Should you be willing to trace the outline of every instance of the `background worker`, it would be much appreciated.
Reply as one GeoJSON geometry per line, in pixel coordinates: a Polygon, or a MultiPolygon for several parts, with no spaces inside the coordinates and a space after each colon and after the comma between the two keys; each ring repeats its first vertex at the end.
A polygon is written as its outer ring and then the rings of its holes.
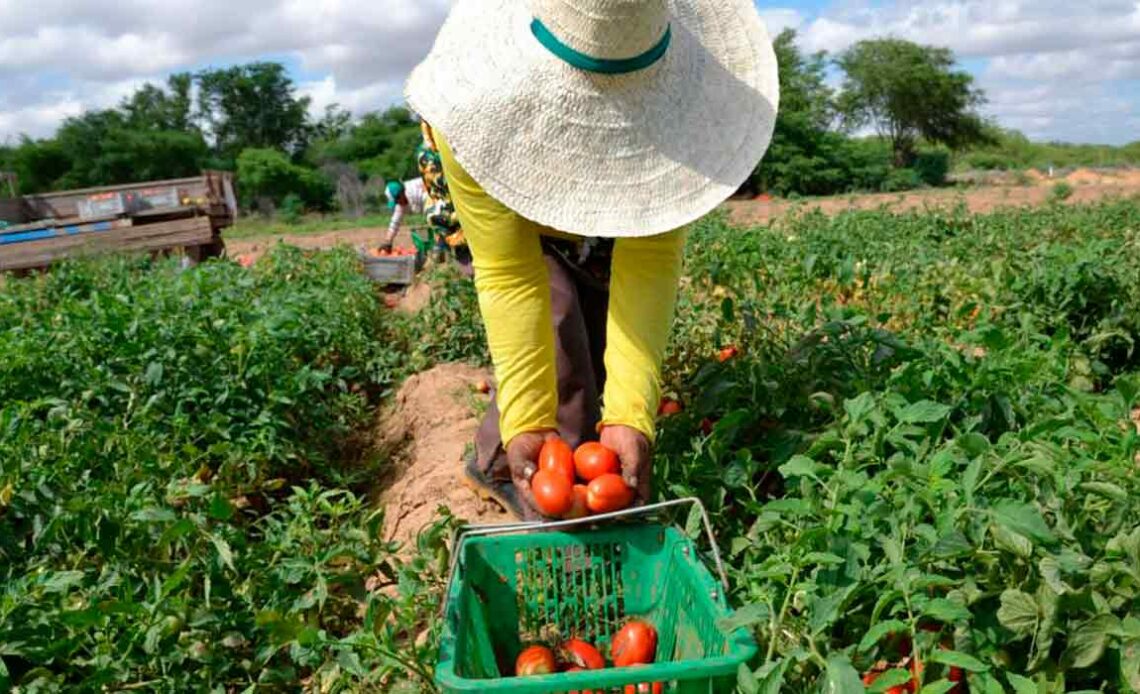
{"type": "Polygon", "coordinates": [[[409,181],[388,183],[385,190],[389,208],[394,212],[382,247],[390,250],[403,220],[408,213],[423,214],[436,243],[437,261],[442,261],[447,250],[452,249],[460,265],[468,269],[470,265],[470,255],[466,248],[458,215],[451,200],[438,149],[430,127],[426,122],[421,122],[423,140],[416,150],[415,155],[420,177],[409,181]]]}
{"type": "Polygon", "coordinates": [[[498,383],[495,401],[496,422],[484,422],[467,477],[520,516],[537,517],[529,485],[543,441],[557,432],[572,445],[595,436],[620,456],[623,476],[644,503],[650,497],[651,454],[660,389],[660,369],[669,334],[680,273],[685,226],[718,206],[748,178],[771,140],[778,98],[777,70],[771,43],[751,0],[580,0],[572,5],[561,0],[470,0],[454,5],[428,58],[412,73],[406,91],[410,103],[432,126],[450,191],[474,259],[476,287],[498,383]]]}

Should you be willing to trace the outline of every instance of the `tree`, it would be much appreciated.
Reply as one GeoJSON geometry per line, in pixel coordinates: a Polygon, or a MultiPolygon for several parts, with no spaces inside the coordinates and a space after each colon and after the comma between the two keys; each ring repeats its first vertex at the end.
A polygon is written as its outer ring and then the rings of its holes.
{"type": "Polygon", "coordinates": [[[330,181],[317,171],[295,164],[280,150],[251,148],[241,152],[237,160],[238,187],[245,207],[257,208],[264,213],[271,211],[272,206],[280,204],[286,197],[292,195],[300,197],[306,206],[313,209],[327,209],[331,204],[334,189],[330,181]]]}
{"type": "Polygon", "coordinates": [[[242,150],[249,148],[264,148],[281,150],[292,156],[300,154],[309,142],[309,97],[296,97],[294,84],[286,73],[284,66],[278,63],[260,62],[224,69],[205,70],[197,74],[199,115],[207,126],[217,154],[232,162],[242,150]]]}
{"type": "Polygon", "coordinates": [[[841,55],[836,62],[846,75],[838,104],[848,130],[871,126],[892,144],[896,167],[909,166],[914,160],[920,138],[957,149],[986,140],[985,122],[974,110],[985,102],[984,92],[974,86],[973,77],[968,72],[956,70],[953,53],[947,49],[920,45],[896,38],[861,41],[841,55]]]}
{"type": "Polygon", "coordinates": [[[188,73],[177,73],[168,78],[166,90],[154,85],[147,83],[128,98],[124,99],[120,106],[130,126],[137,129],[174,131],[183,132],[198,132],[193,117],[193,76],[188,73]]]}
{"type": "Polygon", "coordinates": [[[57,133],[55,143],[65,153],[70,163],[69,170],[55,182],[58,186],[68,188],[107,185],[197,175],[208,155],[208,148],[200,133],[174,130],[143,129],[132,125],[129,115],[117,110],[92,111],[66,120],[57,133]]]}
{"type": "Polygon", "coordinates": [[[34,140],[23,136],[18,144],[0,155],[0,169],[14,172],[18,178],[20,192],[24,194],[32,194],[50,191],[57,187],[57,182],[69,171],[71,163],[66,153],[55,140],[34,140]]]}
{"type": "Polygon", "coordinates": [[[418,172],[414,156],[415,149],[421,140],[421,131],[418,123],[409,110],[403,107],[392,107],[382,112],[370,113],[362,117],[359,123],[334,138],[325,138],[314,143],[308,159],[319,165],[337,162],[353,164],[364,174],[389,180],[396,179],[403,180],[415,176],[418,172]]]}

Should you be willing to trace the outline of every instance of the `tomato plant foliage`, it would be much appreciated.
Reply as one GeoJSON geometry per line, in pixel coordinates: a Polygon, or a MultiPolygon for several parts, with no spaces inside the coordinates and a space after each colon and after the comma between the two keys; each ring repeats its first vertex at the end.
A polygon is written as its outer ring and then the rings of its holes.
{"type": "Polygon", "coordinates": [[[1134,202],[969,216],[963,210],[906,214],[856,213],[829,219],[812,213],[770,228],[742,231],[713,218],[698,226],[690,240],[689,275],[670,364],[671,388],[690,402],[684,414],[663,420],[657,463],[666,495],[699,495],[712,510],[742,609],[733,623],[751,625],[762,645],[762,662],[740,675],[744,691],[861,691],[857,673],[913,656],[924,663],[924,691],[948,691],[951,667],[966,671],[971,691],[1137,690],[1140,686],[1140,614],[1134,577],[1140,550],[1137,339],[1140,335],[1140,212],[1134,202]],[[743,357],[721,365],[708,357],[717,345],[740,344],[743,357]],[[716,423],[703,435],[700,421],[716,423]]]}
{"type": "MultiPolygon", "coordinates": [[[[924,691],[950,692],[963,672],[971,691],[1140,690],[1140,481],[1140,352],[1140,208],[1131,200],[971,216],[963,210],[801,216],[747,230],[714,215],[694,226],[663,385],[684,407],[662,421],[654,463],[658,495],[701,497],[712,514],[739,610],[724,627],[747,626],[761,643],[760,657],[739,673],[743,692],[861,692],[866,672],[878,692],[921,678],[924,691]]],[[[73,264],[36,278],[7,281],[0,300],[0,683],[28,691],[119,689],[242,691],[255,688],[342,691],[429,688],[450,517],[427,529],[405,560],[380,535],[382,513],[368,496],[386,461],[363,442],[378,407],[401,378],[441,360],[488,361],[471,283],[440,274],[429,306],[415,316],[385,310],[348,251],[312,256],[281,247],[250,271],[221,261],[183,272],[169,264],[121,260],[73,264]]]]}

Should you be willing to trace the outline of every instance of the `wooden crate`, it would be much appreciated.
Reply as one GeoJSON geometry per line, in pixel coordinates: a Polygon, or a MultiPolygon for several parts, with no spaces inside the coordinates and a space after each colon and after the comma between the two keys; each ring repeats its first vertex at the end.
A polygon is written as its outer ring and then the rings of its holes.
{"type": "Polygon", "coordinates": [[[200,216],[137,226],[115,227],[106,222],[108,228],[72,234],[66,233],[54,236],[0,246],[0,271],[19,270],[43,267],[67,258],[110,252],[132,252],[174,249],[195,249],[217,243],[218,238],[210,217],[200,216]]]}
{"type": "Polygon", "coordinates": [[[411,285],[414,281],[416,270],[416,256],[375,257],[366,255],[362,256],[365,272],[373,281],[387,285],[411,285]]]}

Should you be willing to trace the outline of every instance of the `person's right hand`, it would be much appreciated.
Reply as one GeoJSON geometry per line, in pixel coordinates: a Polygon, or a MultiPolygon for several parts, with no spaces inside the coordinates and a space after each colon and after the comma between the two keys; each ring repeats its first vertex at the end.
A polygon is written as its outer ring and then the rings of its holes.
{"type": "Polygon", "coordinates": [[[507,446],[507,458],[511,474],[524,515],[523,521],[540,520],[544,518],[537,508],[531,486],[531,479],[538,468],[539,455],[546,439],[559,436],[555,431],[525,432],[514,437],[507,446]]]}

